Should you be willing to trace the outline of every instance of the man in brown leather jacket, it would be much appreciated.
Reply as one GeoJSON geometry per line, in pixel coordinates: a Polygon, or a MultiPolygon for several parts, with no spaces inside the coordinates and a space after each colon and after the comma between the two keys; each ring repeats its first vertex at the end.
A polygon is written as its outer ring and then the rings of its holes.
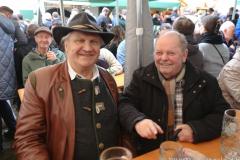
{"type": "Polygon", "coordinates": [[[67,60],[63,63],[42,68],[31,73],[26,83],[24,96],[18,120],[14,146],[16,151],[17,159],[28,160],[75,160],[79,159],[84,160],[97,160],[102,150],[112,146],[118,145],[119,135],[119,129],[117,111],[117,88],[114,80],[109,73],[95,65],[99,55],[102,44],[107,43],[113,38],[113,34],[109,33],[103,32],[97,27],[95,19],[87,13],[78,13],[71,21],[67,27],[56,27],[53,31],[53,36],[58,44],[63,42],[67,60]]]}

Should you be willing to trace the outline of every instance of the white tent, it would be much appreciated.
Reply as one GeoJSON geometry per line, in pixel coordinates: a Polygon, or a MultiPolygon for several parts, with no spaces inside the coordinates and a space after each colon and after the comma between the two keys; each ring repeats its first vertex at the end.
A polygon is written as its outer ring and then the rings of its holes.
{"type": "Polygon", "coordinates": [[[152,61],[153,46],[153,42],[152,17],[151,17],[149,8],[148,4],[148,0],[128,0],[128,11],[127,15],[126,32],[126,54],[125,71],[125,75],[124,86],[126,87],[129,83],[132,77],[133,72],[138,68],[144,66],[148,64],[152,61]],[[137,9],[132,9],[135,8],[137,9]]]}

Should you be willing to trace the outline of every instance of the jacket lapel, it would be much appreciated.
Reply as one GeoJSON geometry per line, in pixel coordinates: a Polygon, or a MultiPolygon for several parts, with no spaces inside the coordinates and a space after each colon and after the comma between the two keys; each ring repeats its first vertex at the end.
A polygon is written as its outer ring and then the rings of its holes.
{"type": "Polygon", "coordinates": [[[67,62],[65,62],[61,67],[59,70],[59,81],[56,82],[54,86],[55,92],[59,106],[59,113],[62,120],[63,128],[65,128],[67,132],[66,146],[67,145],[69,146],[65,148],[67,148],[70,150],[66,150],[66,155],[71,155],[73,156],[74,147],[75,139],[75,113],[74,108],[73,97],[71,88],[70,79],[67,66],[67,62]]]}

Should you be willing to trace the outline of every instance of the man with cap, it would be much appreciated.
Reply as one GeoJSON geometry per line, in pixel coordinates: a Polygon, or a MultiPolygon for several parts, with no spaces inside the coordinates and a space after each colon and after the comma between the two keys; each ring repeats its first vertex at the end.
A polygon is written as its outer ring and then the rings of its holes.
{"type": "Polygon", "coordinates": [[[117,100],[118,96],[116,84],[111,75],[106,71],[96,66],[96,62],[100,52],[100,47],[110,41],[115,36],[111,33],[102,32],[97,26],[95,19],[87,13],[83,12],[76,15],[70,22],[67,27],[60,26],[53,29],[53,36],[57,43],[62,43],[67,57],[65,62],[40,69],[31,73],[25,85],[25,91],[23,100],[19,115],[15,137],[15,147],[17,158],[21,160],[35,159],[40,160],[97,160],[101,152],[106,148],[118,145],[119,139],[119,131],[117,107],[117,100]]]}
{"type": "Polygon", "coordinates": [[[40,68],[50,65],[56,64],[65,60],[65,54],[56,48],[52,49],[50,46],[53,40],[52,36],[52,32],[46,27],[40,27],[34,32],[34,36],[36,44],[36,48],[29,52],[24,58],[22,64],[22,73],[23,83],[25,84],[26,81],[28,77],[29,73],[40,68]]]}

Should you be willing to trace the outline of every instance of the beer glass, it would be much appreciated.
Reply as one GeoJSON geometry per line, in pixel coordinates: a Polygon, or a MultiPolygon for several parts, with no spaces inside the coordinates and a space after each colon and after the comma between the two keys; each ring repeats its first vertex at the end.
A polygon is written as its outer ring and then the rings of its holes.
{"type": "Polygon", "coordinates": [[[132,154],[127,148],[123,147],[111,147],[107,149],[102,152],[100,156],[100,160],[132,160],[132,154]]]}
{"type": "Polygon", "coordinates": [[[175,159],[179,159],[184,158],[182,150],[183,148],[181,144],[177,142],[173,141],[164,141],[166,142],[162,142],[160,146],[160,160],[166,160],[175,159]]]}
{"type": "Polygon", "coordinates": [[[221,150],[222,154],[226,160],[234,159],[238,157],[239,159],[240,155],[240,110],[234,109],[229,109],[225,111],[223,119],[223,123],[221,137],[221,150]]]}

